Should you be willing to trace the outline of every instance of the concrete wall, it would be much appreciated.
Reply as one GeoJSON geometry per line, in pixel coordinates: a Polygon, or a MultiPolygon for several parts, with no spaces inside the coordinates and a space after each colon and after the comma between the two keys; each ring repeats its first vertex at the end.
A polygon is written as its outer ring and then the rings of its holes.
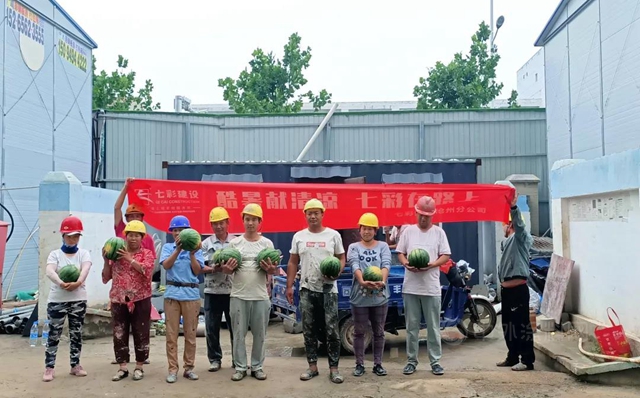
{"type": "Polygon", "coordinates": [[[626,332],[640,336],[640,313],[637,309],[638,295],[636,283],[640,278],[640,269],[637,264],[637,247],[640,240],[640,148],[587,161],[573,160],[556,162],[550,176],[555,253],[576,261],[570,281],[566,301],[566,309],[607,324],[606,307],[613,307],[618,314],[626,332]]]}
{"type": "Polygon", "coordinates": [[[61,237],[59,230],[61,221],[70,214],[78,217],[83,221],[84,232],[79,243],[80,247],[90,252],[93,264],[86,282],[88,297],[88,307],[102,306],[108,302],[110,283],[104,285],[101,278],[102,266],[101,250],[104,243],[107,239],[114,236],[113,221],[113,204],[117,198],[119,192],[105,189],[83,186],[73,174],[66,172],[49,172],[40,185],[39,223],[40,227],[39,294],[39,319],[46,319],[46,304],[51,283],[45,274],[46,262],[49,253],[61,246],[61,237]]]}
{"type": "Polygon", "coordinates": [[[545,82],[544,73],[545,69],[544,60],[544,48],[542,48],[519,69],[517,73],[517,80],[518,102],[521,105],[527,101],[524,100],[537,99],[541,101],[541,107],[545,107],[545,82]]]}

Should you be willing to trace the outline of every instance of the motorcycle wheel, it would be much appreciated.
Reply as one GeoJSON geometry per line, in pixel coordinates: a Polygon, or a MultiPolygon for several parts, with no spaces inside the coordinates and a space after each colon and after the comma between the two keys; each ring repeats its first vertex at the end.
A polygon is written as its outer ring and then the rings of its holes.
{"type": "Polygon", "coordinates": [[[468,338],[478,339],[486,337],[492,332],[496,325],[497,321],[497,314],[491,303],[489,303],[483,300],[474,300],[479,317],[476,321],[472,319],[472,315],[469,309],[465,309],[463,317],[457,325],[456,325],[459,331],[468,338]]]}

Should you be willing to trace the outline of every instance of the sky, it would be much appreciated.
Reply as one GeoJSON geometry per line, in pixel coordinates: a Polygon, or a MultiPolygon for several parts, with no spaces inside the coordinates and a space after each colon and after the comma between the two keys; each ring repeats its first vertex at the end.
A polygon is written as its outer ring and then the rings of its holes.
{"type": "MultiPolygon", "coordinates": [[[[154,83],[154,100],[161,103],[161,111],[173,111],[173,98],[178,94],[190,98],[193,104],[216,104],[225,103],[217,81],[228,76],[236,78],[248,64],[253,50],[259,47],[280,57],[289,36],[296,31],[301,36],[303,49],[310,45],[312,52],[310,66],[304,73],[308,81],[303,91],[327,89],[333,96],[332,101],[393,101],[414,100],[413,88],[437,61],[449,62],[457,51],[467,53],[474,33],[481,22],[490,20],[490,0],[396,0],[392,1],[330,0],[317,1],[283,0],[247,0],[235,2],[215,0],[107,0],[98,8],[95,0],[59,0],[60,4],[99,45],[95,52],[98,70],[113,71],[119,53],[129,60],[129,67],[137,73],[137,82],[140,86],[147,78],[154,83]]],[[[494,0],[494,19],[503,14],[505,21],[497,35],[495,43],[502,58],[497,69],[497,78],[505,84],[500,98],[507,98],[516,85],[516,72],[539,50],[533,44],[561,0],[494,0]]]]}

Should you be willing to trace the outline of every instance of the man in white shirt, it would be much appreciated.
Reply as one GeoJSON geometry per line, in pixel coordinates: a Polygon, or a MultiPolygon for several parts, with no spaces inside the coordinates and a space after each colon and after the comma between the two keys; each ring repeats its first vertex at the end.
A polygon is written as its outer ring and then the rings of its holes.
{"type": "Polygon", "coordinates": [[[444,264],[449,260],[451,252],[446,234],[443,229],[432,223],[432,217],[436,211],[435,201],[430,196],[424,196],[418,199],[415,209],[417,220],[417,224],[409,226],[403,230],[396,249],[398,253],[399,260],[406,269],[403,285],[403,296],[407,336],[406,348],[408,359],[407,364],[403,370],[404,375],[409,375],[414,373],[418,364],[418,338],[420,329],[421,317],[424,316],[427,325],[428,349],[432,373],[436,375],[444,375],[444,370],[439,362],[442,354],[440,330],[441,295],[440,276],[440,266],[444,264]],[[430,261],[427,267],[419,270],[409,265],[407,257],[413,250],[419,248],[428,251],[430,261]]]}
{"type": "Polygon", "coordinates": [[[338,295],[336,279],[331,280],[324,277],[320,271],[320,262],[330,256],[336,256],[341,262],[341,273],[345,266],[345,252],[342,240],[338,232],[321,224],[325,209],[323,205],[318,199],[311,199],[305,204],[304,211],[308,224],[307,228],[296,233],[293,238],[287,270],[287,299],[293,304],[293,287],[299,264],[301,268],[300,285],[300,300],[305,348],[309,367],[299,378],[304,381],[312,379],[319,374],[317,366],[318,332],[324,328],[326,332],[326,341],[330,371],[329,378],[334,383],[340,384],[345,380],[338,370],[340,347],[338,316],[338,295]],[[324,325],[317,324],[316,319],[324,319],[324,325]]]}

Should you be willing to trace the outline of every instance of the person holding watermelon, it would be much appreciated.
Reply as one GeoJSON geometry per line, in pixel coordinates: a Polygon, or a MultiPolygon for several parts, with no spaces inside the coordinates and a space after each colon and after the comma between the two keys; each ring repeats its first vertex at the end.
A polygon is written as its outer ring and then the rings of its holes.
{"type": "MultiPolygon", "coordinates": [[[[202,241],[202,252],[208,260],[203,270],[205,276],[204,297],[207,355],[210,364],[209,371],[215,372],[221,369],[222,351],[220,343],[220,330],[223,314],[229,331],[233,354],[233,332],[230,314],[230,296],[232,288],[233,275],[224,274],[221,267],[215,267],[212,260],[215,252],[223,249],[229,245],[230,241],[237,237],[228,233],[229,221],[229,215],[226,209],[222,207],[215,207],[210,211],[209,220],[214,234],[202,241]]],[[[235,363],[232,358],[232,365],[235,369],[235,363]]]]}
{"type": "Polygon", "coordinates": [[[439,362],[442,354],[440,331],[441,291],[440,278],[440,267],[450,259],[451,251],[445,231],[440,227],[433,224],[432,218],[436,211],[436,205],[434,199],[429,196],[421,196],[414,207],[417,223],[406,227],[400,236],[396,250],[398,254],[398,259],[408,272],[405,272],[402,289],[405,314],[407,339],[406,348],[408,359],[407,363],[403,370],[404,375],[410,375],[414,373],[418,364],[419,335],[422,315],[427,325],[427,344],[432,373],[436,375],[444,375],[444,370],[439,362]]]}
{"type": "Polygon", "coordinates": [[[353,275],[353,280],[350,299],[355,329],[353,340],[354,351],[356,358],[356,365],[352,375],[359,377],[365,373],[364,360],[364,336],[370,321],[373,332],[373,352],[374,360],[373,373],[379,376],[384,376],[388,373],[382,366],[382,357],[385,341],[385,326],[390,293],[386,283],[391,266],[391,253],[388,243],[373,239],[379,227],[378,217],[372,213],[364,213],[359,220],[360,242],[352,243],[347,250],[347,263],[351,268],[353,275]]]}
{"type": "Polygon", "coordinates": [[[245,230],[244,234],[235,238],[230,242],[228,247],[237,250],[241,255],[242,261],[240,265],[233,257],[222,264],[222,270],[226,275],[234,274],[230,296],[230,312],[233,331],[233,358],[235,362],[235,372],[230,379],[234,381],[241,381],[247,374],[248,367],[245,340],[249,328],[253,337],[251,357],[251,376],[258,380],[266,380],[267,376],[263,369],[265,357],[265,342],[271,307],[271,303],[267,290],[267,275],[276,273],[277,265],[268,258],[261,260],[260,253],[265,249],[274,249],[273,242],[259,233],[259,228],[263,218],[263,211],[260,205],[253,203],[249,203],[244,208],[241,214],[245,230]]]}
{"type": "Polygon", "coordinates": [[[177,342],[179,333],[181,316],[185,342],[183,358],[184,362],[184,370],[183,377],[193,381],[198,380],[198,375],[194,372],[196,349],[196,332],[201,305],[198,276],[204,267],[204,258],[200,249],[201,243],[197,244],[194,250],[190,251],[183,250],[181,241],[179,236],[181,231],[190,228],[190,221],[184,215],[177,215],[170,220],[169,230],[175,242],[163,245],[160,259],[160,263],[166,271],[166,289],[164,295],[164,303],[166,334],[166,351],[169,368],[169,373],[166,380],[169,384],[177,382],[178,362],[177,342]]]}
{"type": "Polygon", "coordinates": [[[80,358],[82,346],[82,332],[87,306],[87,296],[85,282],[92,265],[91,257],[89,251],[77,247],[83,231],[83,225],[80,219],[74,216],[69,216],[62,220],[60,230],[62,237],[62,244],[60,248],[52,251],[47,258],[46,274],[51,282],[50,290],[47,301],[47,315],[50,327],[45,356],[45,370],[42,381],[48,382],[53,380],[55,376],[55,365],[59,342],[63,329],[64,323],[67,318],[69,323],[70,357],[71,375],[82,377],[88,375],[80,364],[80,358]]]}
{"type": "Polygon", "coordinates": [[[309,368],[299,376],[301,380],[306,381],[318,376],[317,357],[319,331],[324,329],[326,333],[328,360],[330,369],[329,378],[334,383],[341,384],[344,380],[338,369],[341,344],[339,336],[337,279],[345,266],[345,252],[341,236],[336,230],[323,226],[322,221],[325,207],[319,199],[312,199],[306,202],[303,211],[309,227],[294,234],[287,270],[287,289],[286,293],[288,301],[293,304],[293,288],[299,265],[301,269],[300,284],[300,303],[305,349],[309,368]],[[324,276],[322,264],[326,264],[324,271],[332,276],[324,276]],[[319,324],[318,320],[323,320],[324,325],[319,324]]]}
{"type": "Polygon", "coordinates": [[[112,281],[109,297],[111,302],[111,311],[113,322],[113,341],[116,360],[120,366],[115,376],[111,377],[113,381],[119,381],[129,376],[127,365],[130,359],[129,350],[129,333],[130,327],[133,335],[136,362],[136,366],[133,373],[133,380],[141,380],[144,376],[143,366],[149,355],[150,321],[151,315],[151,279],[154,266],[154,257],[151,251],[142,246],[142,241],[146,233],[146,227],[141,221],[133,220],[125,226],[126,246],[118,251],[119,257],[116,261],[109,260],[105,251],[103,250],[104,267],[102,273],[102,280],[104,284],[112,281]]]}

